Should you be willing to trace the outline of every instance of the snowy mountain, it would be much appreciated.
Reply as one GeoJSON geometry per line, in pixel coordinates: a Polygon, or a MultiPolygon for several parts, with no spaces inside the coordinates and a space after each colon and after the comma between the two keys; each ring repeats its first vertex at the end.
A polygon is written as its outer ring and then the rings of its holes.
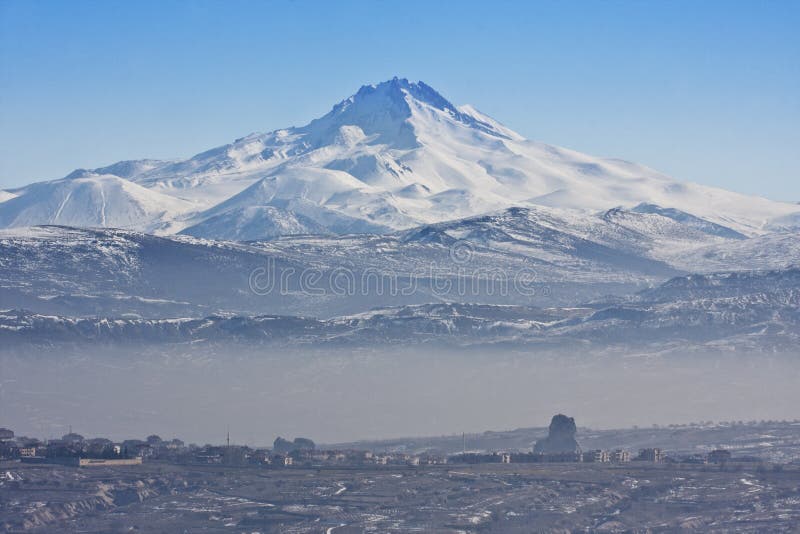
{"type": "Polygon", "coordinates": [[[21,227],[42,224],[59,224],[83,227],[135,228],[150,232],[168,231],[171,223],[176,217],[192,208],[192,203],[150,190],[115,175],[94,173],[84,171],[59,180],[34,184],[14,192],[18,195],[2,203],[0,210],[0,227],[21,227]]]}
{"type": "Polygon", "coordinates": [[[154,339],[180,342],[219,338],[358,343],[371,341],[438,340],[445,334],[459,338],[458,343],[590,344],[595,343],[687,343],[724,346],[787,346],[798,339],[798,267],[800,263],[800,205],[773,201],[677,181],[634,163],[597,158],[526,139],[469,106],[456,107],[426,84],[395,79],[366,87],[305,126],[251,135],[187,159],[125,161],[0,193],[0,310],[21,309],[0,319],[0,337],[16,340],[154,339]]]}
{"type": "Polygon", "coordinates": [[[250,135],[182,161],[126,161],[91,171],[77,171],[64,179],[33,185],[13,191],[19,197],[0,204],[0,227],[55,224],[125,228],[166,234],[182,231],[193,236],[217,239],[252,239],[303,233],[387,232],[478,215],[511,207],[546,207],[592,213],[621,207],[648,214],[658,214],[715,236],[723,226],[728,237],[761,235],[775,229],[790,230],[800,225],[800,206],[678,181],[634,163],[593,157],[562,148],[528,140],[469,106],[456,107],[428,85],[397,78],[383,83],[365,86],[321,117],[304,126],[250,135]]]}

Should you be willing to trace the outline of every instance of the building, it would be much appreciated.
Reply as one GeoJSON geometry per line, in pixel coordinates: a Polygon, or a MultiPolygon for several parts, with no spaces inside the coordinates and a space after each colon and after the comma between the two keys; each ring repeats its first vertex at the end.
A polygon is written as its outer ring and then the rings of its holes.
{"type": "Polygon", "coordinates": [[[331,458],[331,454],[327,451],[317,450],[312,453],[311,458],[314,461],[321,462],[325,462],[331,458]]]}
{"type": "Polygon", "coordinates": [[[77,464],[79,467],[98,466],[119,466],[142,465],[142,457],[136,457],[134,458],[99,459],[95,458],[83,458],[77,459],[77,464]]]}
{"type": "Polygon", "coordinates": [[[37,448],[35,447],[24,447],[19,449],[19,453],[20,457],[36,457],[37,455],[37,448]]]}
{"type": "Polygon", "coordinates": [[[511,454],[507,453],[503,453],[502,455],[501,453],[501,463],[508,464],[512,463],[512,459],[511,454]]]}
{"type": "Polygon", "coordinates": [[[625,450],[617,449],[611,453],[611,461],[618,463],[625,463],[630,462],[631,458],[630,456],[630,452],[625,450]]]}
{"type": "Polygon", "coordinates": [[[166,442],[166,448],[170,450],[180,450],[185,448],[185,445],[183,441],[176,438],[168,442],[166,442]]]}
{"type": "Polygon", "coordinates": [[[136,439],[129,439],[131,440],[126,440],[121,443],[122,454],[128,456],[152,457],[154,451],[150,444],[144,441],[136,439]]]}
{"type": "Polygon", "coordinates": [[[641,449],[637,458],[638,461],[648,461],[656,463],[664,462],[664,455],[662,450],[658,448],[648,448],[644,449],[641,449]]]}
{"type": "Polygon", "coordinates": [[[20,461],[24,463],[39,463],[52,464],[76,467],[118,466],[123,466],[142,465],[142,457],[130,458],[111,458],[107,459],[103,458],[58,457],[29,456],[21,456],[20,461]]]}
{"type": "Polygon", "coordinates": [[[272,465],[271,452],[267,449],[256,449],[251,453],[249,457],[250,463],[264,465],[272,465]]]}
{"type": "Polygon", "coordinates": [[[607,451],[598,449],[598,450],[587,451],[583,453],[583,462],[607,463],[611,461],[611,454],[607,451]]]}

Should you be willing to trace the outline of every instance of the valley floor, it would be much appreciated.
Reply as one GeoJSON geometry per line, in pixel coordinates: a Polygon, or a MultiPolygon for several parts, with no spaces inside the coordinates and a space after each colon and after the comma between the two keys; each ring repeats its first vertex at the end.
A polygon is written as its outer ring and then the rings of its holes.
{"type": "Polygon", "coordinates": [[[301,533],[408,532],[462,532],[601,531],[615,532],[635,530],[657,532],[685,529],[706,532],[793,532],[800,523],[800,473],[796,467],[676,465],[636,464],[615,467],[584,464],[499,464],[410,467],[375,466],[351,468],[238,468],[218,466],[178,466],[156,463],[127,467],[70,468],[5,462],[0,467],[5,479],[0,484],[0,527],[9,532],[288,532],[301,533]]]}

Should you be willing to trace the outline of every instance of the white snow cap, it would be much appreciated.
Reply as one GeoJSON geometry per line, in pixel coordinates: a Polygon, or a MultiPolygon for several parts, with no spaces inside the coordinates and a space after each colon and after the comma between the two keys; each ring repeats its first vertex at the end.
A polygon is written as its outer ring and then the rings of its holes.
{"type": "Polygon", "coordinates": [[[646,204],[662,209],[675,209],[748,236],[800,226],[800,206],[679,181],[635,163],[586,155],[572,150],[531,141],[470,106],[456,106],[426,83],[395,78],[375,85],[366,85],[333,107],[329,113],[303,126],[250,135],[182,161],[127,160],[93,171],[78,170],[65,179],[36,184],[13,191],[16,198],[0,197],[0,227],[55,223],[82,226],[118,226],[160,233],[185,232],[202,237],[235,239],[303,232],[371,232],[401,229],[519,206],[542,206],[585,213],[646,204]]]}

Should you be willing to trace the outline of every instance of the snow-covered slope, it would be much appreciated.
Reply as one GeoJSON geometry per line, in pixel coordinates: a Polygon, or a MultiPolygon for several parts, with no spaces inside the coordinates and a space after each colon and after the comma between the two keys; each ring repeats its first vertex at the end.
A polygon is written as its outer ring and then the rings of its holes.
{"type": "Polygon", "coordinates": [[[180,215],[193,208],[189,202],[153,191],[114,175],[101,175],[85,172],[77,175],[59,180],[34,184],[17,191],[18,196],[2,203],[0,210],[0,227],[16,227],[40,224],[58,224],[85,227],[135,228],[149,231],[168,230],[180,215]]]}
{"type": "MultiPolygon", "coordinates": [[[[232,227],[222,211],[219,228],[194,228],[214,234],[234,227],[238,236],[247,238],[251,226],[274,225],[276,233],[303,234],[250,243],[214,241],[186,236],[154,236],[126,230],[38,227],[0,230],[0,306],[71,315],[135,313],[146,317],[187,316],[226,312],[307,315],[322,317],[361,312],[370,308],[434,302],[462,302],[548,306],[578,305],[610,295],[625,295],[680,274],[787,268],[800,265],[800,234],[794,232],[743,239],[706,233],[706,224],[693,218],[687,225],[667,216],[617,209],[591,214],[548,208],[513,208],[490,214],[422,226],[386,234],[320,235],[315,222],[267,206],[244,208],[232,227]],[[286,282],[266,292],[254,290],[250,284],[253,273],[286,282]]],[[[217,223],[213,218],[202,224],[217,223]]]]}
{"type": "Polygon", "coordinates": [[[680,254],[673,254],[671,264],[676,268],[691,272],[711,272],[729,270],[736,266],[746,265],[747,269],[765,270],[784,269],[792,267],[800,267],[800,234],[796,231],[768,234],[734,242],[728,241],[702,245],[695,248],[684,249],[680,254]]]}
{"type": "Polygon", "coordinates": [[[336,208],[334,198],[338,195],[343,198],[351,193],[358,182],[348,174],[336,171],[308,169],[289,171],[280,176],[263,178],[231,198],[193,217],[197,223],[184,230],[185,234],[214,239],[245,240],[265,239],[279,235],[289,235],[311,233],[351,233],[384,232],[390,228],[346,213],[336,208]]]}
{"type": "Polygon", "coordinates": [[[211,216],[183,231],[182,234],[213,239],[236,241],[244,241],[264,239],[285,235],[320,234],[326,233],[327,229],[314,221],[299,214],[271,206],[265,205],[254,205],[226,211],[211,216]]]}
{"type": "Polygon", "coordinates": [[[0,190],[0,203],[1,203],[16,197],[16,195],[12,193],[2,190],[0,190]]]}
{"type": "Polygon", "coordinates": [[[735,233],[752,236],[777,228],[785,230],[800,225],[800,206],[677,181],[635,163],[589,156],[575,151],[528,140],[469,106],[456,107],[428,85],[395,78],[387,82],[362,87],[357,93],[336,105],[328,114],[304,126],[248,136],[182,161],[125,161],[93,171],[100,176],[113,175],[140,186],[135,189],[92,186],[103,191],[105,201],[96,194],[76,205],[82,215],[66,210],[70,203],[62,204],[69,193],[61,180],[15,191],[21,198],[0,204],[0,224],[5,227],[58,222],[81,225],[120,226],[169,234],[183,229],[195,236],[247,239],[307,231],[318,227],[333,233],[398,230],[481,214],[514,206],[544,206],[588,212],[605,211],[619,206],[669,216],[679,210],[684,223],[691,217],[703,218],[706,232],[720,225],[735,233]],[[145,197],[141,190],[147,190],[154,195],[145,197]]]}

